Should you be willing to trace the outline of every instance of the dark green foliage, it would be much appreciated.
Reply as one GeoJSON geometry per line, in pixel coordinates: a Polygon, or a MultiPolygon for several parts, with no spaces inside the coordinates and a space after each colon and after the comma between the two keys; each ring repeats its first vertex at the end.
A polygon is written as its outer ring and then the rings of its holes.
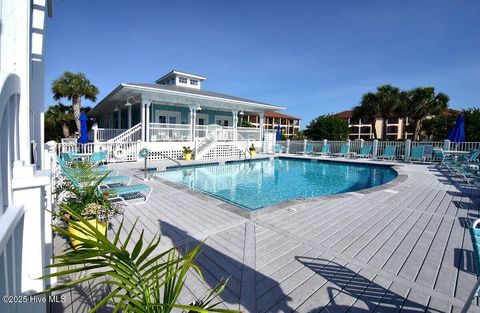
{"type": "MultiPolygon", "coordinates": [[[[53,140],[59,142],[63,138],[69,138],[73,136],[76,131],[76,127],[74,118],[72,108],[71,106],[67,106],[60,103],[55,105],[50,106],[45,113],[45,127],[45,141],[53,140]]],[[[81,111],[87,113],[92,109],[89,107],[82,107],[81,111]]],[[[88,128],[90,129],[91,126],[89,122],[88,128]]]]}
{"type": "Polygon", "coordinates": [[[325,139],[330,140],[347,140],[349,131],[348,126],[346,121],[338,117],[328,114],[330,115],[323,115],[318,117],[312,121],[306,127],[304,131],[306,138],[313,140],[321,140],[325,139]]]}
{"type": "Polygon", "coordinates": [[[242,120],[241,122],[240,120],[240,125],[238,126],[243,127],[245,127],[253,128],[257,127],[248,121],[244,120],[242,120]]]}
{"type": "MultiPolygon", "coordinates": [[[[455,115],[440,115],[424,120],[422,124],[422,132],[425,137],[433,140],[438,141],[446,139],[450,131],[454,126],[456,118],[455,115]]],[[[415,123],[413,123],[409,125],[410,127],[409,132],[414,132],[415,128],[415,123]]]]}
{"type": "Polygon", "coordinates": [[[465,141],[480,141],[480,108],[470,108],[468,109],[463,111],[463,112],[465,119],[465,134],[466,138],[465,141]]]}

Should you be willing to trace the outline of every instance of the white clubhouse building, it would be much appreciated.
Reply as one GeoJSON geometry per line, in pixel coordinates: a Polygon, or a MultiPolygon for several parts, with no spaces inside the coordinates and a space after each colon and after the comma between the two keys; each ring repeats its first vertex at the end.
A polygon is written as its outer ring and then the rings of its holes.
{"type": "MultiPolygon", "coordinates": [[[[195,151],[195,159],[231,157],[242,154],[252,144],[261,149],[262,140],[266,138],[264,131],[264,122],[265,112],[275,112],[285,109],[282,107],[201,89],[205,77],[174,70],[152,83],[122,83],[111,92],[90,111],[89,116],[95,118],[97,124],[93,128],[91,138],[95,143],[103,142],[107,144],[141,142],[143,147],[147,147],[158,154],[156,159],[162,159],[162,156],[180,159],[183,146],[191,146],[195,151]],[[245,115],[259,115],[260,127],[239,127],[239,120],[245,115]]],[[[121,155],[126,158],[136,150],[125,147],[127,151],[121,155]]]]}

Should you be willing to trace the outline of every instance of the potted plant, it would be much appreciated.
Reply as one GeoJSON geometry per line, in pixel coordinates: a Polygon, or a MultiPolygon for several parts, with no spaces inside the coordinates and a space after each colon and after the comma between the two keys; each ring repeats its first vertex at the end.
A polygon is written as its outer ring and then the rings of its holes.
{"type": "Polygon", "coordinates": [[[68,224],[68,229],[71,234],[70,239],[73,248],[77,249],[81,243],[79,239],[82,238],[92,240],[96,240],[96,238],[91,236],[85,231],[87,223],[94,227],[103,234],[106,234],[107,225],[109,220],[115,216],[123,213],[123,208],[120,204],[110,203],[108,190],[101,192],[97,188],[106,176],[99,177],[97,176],[87,176],[82,178],[82,186],[68,185],[67,188],[69,195],[64,201],[59,204],[60,214],[68,224]],[[80,223],[72,223],[78,220],[77,216],[81,216],[84,222],[80,223]]]}
{"type": "MultiPolygon", "coordinates": [[[[219,307],[223,302],[218,298],[227,285],[228,280],[222,280],[202,297],[189,304],[184,303],[181,295],[185,290],[185,282],[188,276],[195,272],[203,280],[201,269],[195,263],[196,259],[200,252],[201,243],[191,249],[179,250],[173,248],[159,253],[160,237],[158,233],[147,242],[144,237],[144,230],[142,230],[139,238],[134,235],[137,230],[137,221],[127,229],[122,218],[115,232],[115,238],[110,239],[91,225],[87,225],[86,232],[98,238],[94,242],[84,238],[79,239],[83,247],[79,250],[68,250],[55,257],[55,263],[48,267],[58,268],[55,272],[42,277],[43,279],[55,277],[60,278],[58,285],[36,294],[44,294],[59,290],[69,289],[78,284],[88,284],[108,288],[110,292],[99,298],[90,312],[95,312],[109,303],[109,309],[115,312],[150,312],[169,313],[173,311],[177,312],[205,312],[241,313],[237,311],[219,307]]],[[[85,218],[67,209],[66,213],[76,218],[70,223],[75,224],[85,223],[85,218]]],[[[68,229],[53,225],[53,230],[65,236],[74,236],[68,229]]]]}
{"type": "Polygon", "coordinates": [[[249,147],[250,156],[253,157],[256,155],[256,150],[254,146],[254,144],[252,144],[251,147],[249,147]]]}
{"type": "Polygon", "coordinates": [[[192,156],[192,154],[193,150],[189,147],[185,146],[183,148],[183,156],[184,160],[188,160],[187,161],[191,160],[192,156]]]}

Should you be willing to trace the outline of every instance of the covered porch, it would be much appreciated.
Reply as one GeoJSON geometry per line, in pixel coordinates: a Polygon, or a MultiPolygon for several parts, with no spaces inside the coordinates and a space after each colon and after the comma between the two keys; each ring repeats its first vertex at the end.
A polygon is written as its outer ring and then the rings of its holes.
{"type": "Polygon", "coordinates": [[[90,139],[95,142],[130,142],[139,140],[143,142],[192,142],[201,141],[214,136],[216,141],[235,141],[240,140],[260,141],[264,136],[264,117],[265,111],[279,110],[284,108],[253,101],[201,90],[182,90],[178,87],[153,84],[146,86],[135,84],[122,84],[113,91],[90,112],[90,116],[96,119],[96,123],[92,129],[90,139]],[[250,127],[242,127],[240,122],[242,115],[257,114],[260,122],[258,126],[250,127]]]}

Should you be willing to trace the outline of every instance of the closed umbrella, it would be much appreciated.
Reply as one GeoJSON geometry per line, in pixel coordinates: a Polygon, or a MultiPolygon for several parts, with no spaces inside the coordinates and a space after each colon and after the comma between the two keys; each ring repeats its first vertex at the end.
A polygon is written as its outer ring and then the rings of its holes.
{"type": "Polygon", "coordinates": [[[88,131],[87,122],[88,118],[86,114],[83,111],[80,116],[80,136],[78,140],[78,143],[85,144],[83,143],[88,143],[89,140],[88,135],[88,131]]]}
{"type": "Polygon", "coordinates": [[[281,139],[281,128],[279,125],[277,128],[276,137],[276,141],[280,141],[281,139]]]}
{"type": "Polygon", "coordinates": [[[464,115],[459,115],[456,120],[455,126],[453,127],[448,136],[448,139],[452,142],[461,143],[459,142],[464,142],[465,138],[464,115]]]}

